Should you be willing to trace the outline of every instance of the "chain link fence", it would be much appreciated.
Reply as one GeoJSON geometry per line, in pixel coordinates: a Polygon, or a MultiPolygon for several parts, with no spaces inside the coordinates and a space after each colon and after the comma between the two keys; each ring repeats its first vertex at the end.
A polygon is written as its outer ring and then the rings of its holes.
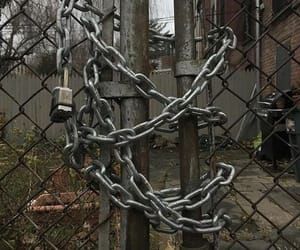
{"type": "MultiPolygon", "coordinates": [[[[231,27],[237,38],[237,48],[226,54],[225,59],[228,63],[226,73],[214,75],[211,92],[210,105],[223,106],[224,99],[239,107],[235,116],[226,118],[219,109],[214,110],[215,120],[205,119],[206,123],[216,122],[214,141],[211,137],[211,130],[203,128],[199,132],[200,160],[202,168],[208,170],[211,159],[235,166],[236,172],[233,181],[228,188],[215,195],[213,208],[225,208],[231,219],[231,224],[226,224],[218,236],[221,249],[299,249],[300,219],[300,156],[299,147],[300,143],[299,78],[300,15],[299,1],[252,1],[233,0],[227,1],[195,1],[195,32],[201,42],[196,44],[199,56],[209,59],[213,52],[206,38],[212,28],[219,32],[223,26],[231,27]],[[246,98],[233,83],[235,76],[245,75],[250,72],[256,75],[256,81],[245,80],[239,83],[251,90],[246,98]],[[212,141],[215,147],[210,151],[212,141]]],[[[40,111],[42,105],[50,107],[53,88],[59,84],[56,60],[56,50],[69,41],[57,43],[56,14],[59,4],[55,1],[44,2],[36,0],[7,0],[0,3],[0,200],[0,249],[98,249],[98,230],[105,223],[111,223],[112,248],[119,249],[119,210],[115,207],[106,218],[99,222],[99,209],[101,202],[97,185],[86,180],[81,172],[73,170],[66,165],[65,138],[62,126],[40,118],[50,115],[40,111]],[[28,78],[34,78],[38,85],[28,86],[28,78]]],[[[102,51],[111,67],[140,82],[145,80],[144,76],[132,72],[115,49],[107,46],[90,34],[86,39],[86,33],[95,24],[85,19],[87,15],[77,5],[77,10],[69,13],[69,26],[72,58],[72,78],[76,78],[78,82],[72,86],[75,104],[84,104],[84,74],[92,78],[89,68],[82,70],[88,60],[90,44],[94,42],[102,51]],[[116,68],[116,62],[121,63],[120,67],[116,68]],[[113,61],[108,53],[113,53],[113,61]],[[77,79],[82,78],[82,85],[77,79]]],[[[178,172],[176,135],[170,139],[158,140],[160,134],[156,133],[151,144],[153,148],[151,155],[152,166],[149,180],[155,188],[165,189],[169,185],[174,186],[179,183],[178,172]],[[160,182],[160,176],[164,176],[164,180],[160,182]]],[[[113,143],[126,144],[131,140],[136,140],[153,125],[157,126],[168,118],[173,122],[177,120],[165,114],[142,127],[135,128],[136,133],[114,133],[108,138],[113,143]]],[[[162,34],[161,25],[155,32],[155,25],[149,28],[152,32],[151,48],[160,52],[155,59],[159,61],[162,53],[161,42],[167,43],[168,49],[173,46],[174,37],[166,33],[162,34]],[[155,44],[155,38],[160,40],[155,44]]],[[[152,83],[147,80],[139,88],[140,93],[147,98],[150,96],[167,103],[174,101],[165,97],[169,94],[152,91],[152,83]]],[[[183,218],[180,222],[189,226],[200,231],[201,226],[183,218]]],[[[216,44],[217,48],[214,52],[223,50],[224,43],[229,47],[234,37],[228,36],[230,41],[216,44]]],[[[192,206],[191,200],[184,199],[173,207],[192,206]]],[[[167,239],[166,245],[176,247],[180,232],[178,237],[167,239]]],[[[189,100],[197,94],[193,92],[178,104],[186,107],[189,100]]],[[[203,110],[187,109],[183,112],[201,114],[201,118],[207,114],[203,110]]],[[[115,174],[120,174],[120,165],[116,162],[112,167],[115,174]]],[[[152,241],[153,249],[160,249],[156,242],[155,233],[152,241]]],[[[119,28],[119,16],[116,15],[115,33],[119,28]]],[[[175,225],[168,221],[176,229],[183,228],[177,220],[175,225]]],[[[229,104],[223,113],[233,113],[229,104]]],[[[119,187],[120,195],[131,196],[119,187]]],[[[85,164],[89,164],[94,156],[90,155],[85,164]]],[[[131,205],[143,207],[143,204],[131,202],[131,205]]],[[[211,235],[207,231],[205,237],[212,241],[211,235]]],[[[121,162],[131,160],[122,155],[121,162]]],[[[84,7],[97,14],[97,9],[84,7]]],[[[59,70],[66,65],[60,61],[59,70]]],[[[202,99],[200,107],[207,107],[202,99]]],[[[155,221],[158,217],[148,215],[155,221]]],[[[146,207],[149,214],[154,211],[146,207]]],[[[128,206],[126,202],[120,205],[128,206]]],[[[65,32],[63,38],[67,40],[65,32]]]]}

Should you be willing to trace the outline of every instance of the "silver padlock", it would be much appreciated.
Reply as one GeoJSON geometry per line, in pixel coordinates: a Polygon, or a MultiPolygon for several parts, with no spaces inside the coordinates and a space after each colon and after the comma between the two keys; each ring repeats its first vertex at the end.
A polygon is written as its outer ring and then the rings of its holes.
{"type": "Polygon", "coordinates": [[[62,87],[57,87],[53,89],[52,96],[52,101],[51,105],[50,118],[52,122],[61,123],[66,121],[72,116],[73,104],[73,99],[72,90],[69,86],[69,69],[66,67],[64,67],[64,74],[62,78],[60,78],[60,85],[62,85],[62,87]]]}
{"type": "Polygon", "coordinates": [[[73,104],[72,89],[65,87],[57,87],[53,89],[52,96],[52,101],[51,106],[50,117],[52,122],[60,123],[64,122],[69,119],[72,115],[73,104]]]}

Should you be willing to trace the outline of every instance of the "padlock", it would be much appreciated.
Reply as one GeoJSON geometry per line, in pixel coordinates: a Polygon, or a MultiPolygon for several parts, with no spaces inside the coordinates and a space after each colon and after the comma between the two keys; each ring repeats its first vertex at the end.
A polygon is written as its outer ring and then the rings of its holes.
{"type": "Polygon", "coordinates": [[[52,122],[61,123],[66,121],[72,116],[73,104],[72,89],[71,89],[67,87],[57,87],[53,89],[52,96],[51,109],[50,114],[50,118],[52,122]]]}

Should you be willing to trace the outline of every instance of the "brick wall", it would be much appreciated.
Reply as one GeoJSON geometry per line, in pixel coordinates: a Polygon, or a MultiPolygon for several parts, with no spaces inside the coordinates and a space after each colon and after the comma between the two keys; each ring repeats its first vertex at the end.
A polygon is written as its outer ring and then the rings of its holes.
{"type": "MultiPolygon", "coordinates": [[[[238,50],[236,50],[227,54],[228,55],[227,59],[231,68],[239,67],[242,71],[249,63],[244,63],[241,67],[240,63],[246,55],[249,61],[255,62],[255,49],[248,50],[247,48],[251,45],[254,41],[249,40],[249,36],[248,38],[245,31],[245,24],[247,16],[244,10],[245,6],[242,1],[232,0],[217,0],[215,1],[210,0],[206,0],[202,2],[203,11],[205,18],[205,33],[211,29],[213,20],[217,20],[217,25],[220,26],[227,25],[231,27],[237,37],[238,45],[238,50]],[[217,4],[215,11],[216,18],[214,15],[212,8],[214,2],[217,4]],[[246,51],[248,53],[241,53],[246,51]]],[[[255,9],[252,8],[252,15],[256,16],[255,15],[255,9]]],[[[254,22],[251,18],[252,30],[254,27],[254,22]]],[[[197,25],[201,25],[199,20],[197,25]]]]}
{"type": "MultiPolygon", "coordinates": [[[[262,46],[261,65],[262,74],[261,79],[261,85],[266,87],[269,83],[276,86],[276,52],[278,47],[285,43],[290,43],[291,51],[295,50],[291,56],[296,60],[300,61],[300,49],[296,49],[300,46],[300,17],[296,15],[291,11],[287,11],[277,18],[274,15],[272,11],[272,0],[263,0],[265,8],[262,15],[262,19],[265,27],[268,27],[261,30],[267,34],[262,38],[261,48],[262,46]]],[[[291,62],[291,87],[300,87],[300,68],[299,64],[292,59],[291,62]]],[[[264,96],[272,91],[273,91],[273,87],[269,85],[264,92],[264,96]]]]}

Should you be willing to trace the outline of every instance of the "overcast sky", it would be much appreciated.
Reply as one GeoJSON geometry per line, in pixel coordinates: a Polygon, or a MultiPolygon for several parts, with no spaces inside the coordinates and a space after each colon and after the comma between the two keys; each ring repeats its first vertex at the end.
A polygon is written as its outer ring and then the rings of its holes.
{"type": "Polygon", "coordinates": [[[166,29],[167,28],[172,33],[174,33],[174,18],[173,1],[175,0],[150,0],[150,7],[151,5],[150,12],[150,18],[153,19],[158,19],[156,20],[160,23],[166,23],[167,25],[166,29]]]}

